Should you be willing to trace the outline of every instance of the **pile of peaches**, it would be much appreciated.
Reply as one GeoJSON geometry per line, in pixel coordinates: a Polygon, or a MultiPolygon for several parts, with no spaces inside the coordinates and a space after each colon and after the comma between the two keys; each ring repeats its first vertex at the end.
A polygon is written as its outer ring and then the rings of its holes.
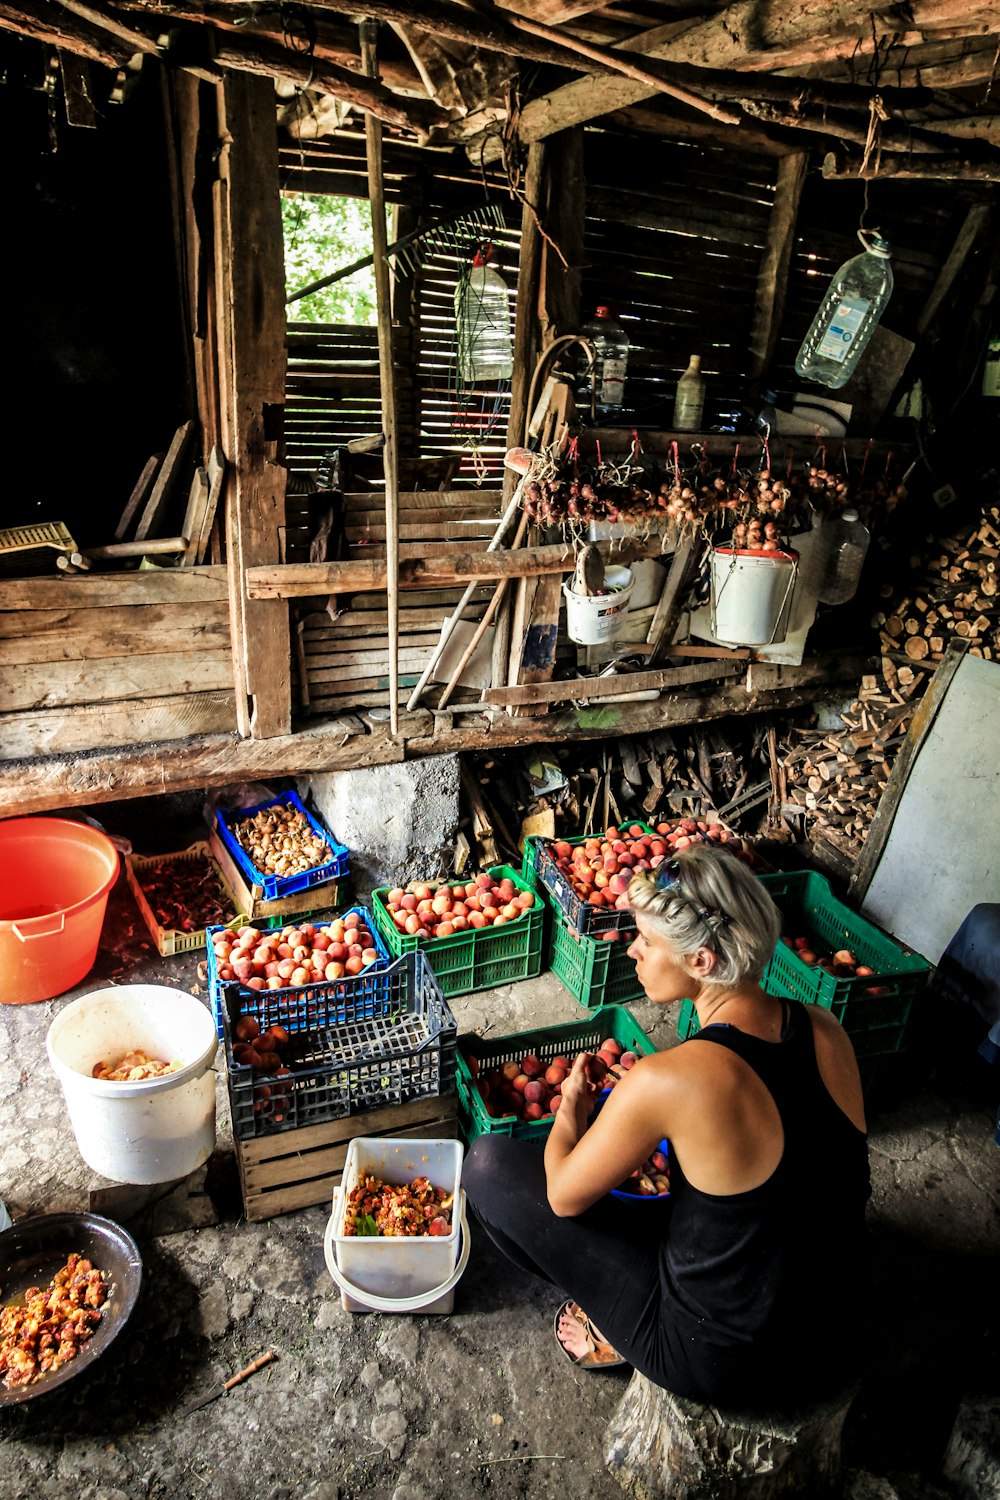
{"type": "Polygon", "coordinates": [[[350,911],[321,925],[308,922],[267,932],[250,926],[216,931],[212,937],[219,979],[225,981],[236,980],[252,990],[277,990],[358,975],[382,956],[372,933],[358,912],[350,911]]]}
{"type": "Polygon", "coordinates": [[[421,940],[444,938],[469,930],[479,930],[516,921],[535,905],[536,897],[531,891],[522,891],[508,876],[498,880],[486,872],[467,882],[457,884],[416,882],[375,894],[374,899],[381,900],[398,931],[421,940]]]}
{"type": "MultiPolygon", "coordinates": [[[[495,1119],[511,1115],[523,1121],[536,1121],[555,1114],[562,1101],[562,1085],[572,1068],[573,1058],[563,1055],[556,1056],[547,1064],[534,1054],[528,1053],[519,1060],[512,1060],[483,1069],[476,1055],[466,1054],[465,1061],[485,1112],[495,1119]]],[[[612,1087],[638,1061],[638,1054],[627,1049],[616,1038],[606,1038],[588,1061],[589,1078],[602,1089],[612,1087]]]]}
{"type": "MultiPolygon", "coordinates": [[[[674,824],[661,823],[650,833],[637,823],[609,826],[604,832],[573,843],[562,840],[545,841],[559,871],[579,898],[595,908],[626,911],[630,908],[627,893],[630,879],[637,872],[655,870],[665,859],[698,843],[725,845],[742,856],[746,853],[743,840],[722,825],[687,819],[674,824]]],[[[614,940],[614,933],[601,933],[602,938],[614,940]]]]}
{"type": "MultiPolygon", "coordinates": [[[[872,967],[859,962],[856,955],[846,948],[835,952],[819,954],[816,950],[819,946],[812,937],[803,934],[792,936],[782,934],[781,940],[796,953],[799,959],[808,966],[820,968],[836,978],[850,979],[876,976],[876,972],[872,967]]],[[[883,995],[888,993],[884,986],[865,987],[865,993],[869,995],[883,995]]]]}

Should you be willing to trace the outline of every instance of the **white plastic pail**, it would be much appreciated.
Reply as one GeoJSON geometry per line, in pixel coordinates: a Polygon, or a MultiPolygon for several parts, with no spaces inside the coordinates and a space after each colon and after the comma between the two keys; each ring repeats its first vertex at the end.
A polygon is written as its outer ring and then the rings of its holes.
{"type": "Polygon", "coordinates": [[[634,575],[628,567],[608,567],[605,572],[605,592],[595,595],[585,595],[574,592],[568,582],[562,586],[566,603],[567,631],[571,640],[581,645],[597,645],[614,638],[624,619],[634,584],[634,575]]]}
{"type": "Polygon", "coordinates": [[[459,1188],[464,1147],[455,1140],[355,1137],[350,1145],[340,1188],[335,1191],[332,1211],[324,1237],[324,1253],[329,1273],[341,1290],[343,1309],[353,1312],[373,1310],[401,1313],[451,1313],[454,1289],[468,1262],[470,1243],[464,1195],[459,1188]],[[347,1236],[343,1233],[347,1199],[363,1173],[396,1185],[410,1184],[416,1176],[426,1176],[432,1184],[454,1194],[451,1234],[442,1236],[384,1237],[347,1236]]]}
{"type": "Polygon", "coordinates": [[[712,634],[722,644],[750,646],[768,645],[785,639],[798,565],[798,554],[793,551],[764,551],[719,546],[713,549],[711,563],[712,634]]]}
{"type": "Polygon", "coordinates": [[[211,1013],[198,998],[166,986],[130,985],[94,992],[67,1005],[53,1020],[47,1036],[48,1058],[61,1084],[81,1156],[94,1171],[116,1182],[151,1185],[183,1178],[207,1160],[215,1145],[215,1075],[212,1069],[218,1041],[211,1013]],[[101,1060],[116,1062],[129,1050],[140,1050],[163,1061],[180,1061],[180,1070],[160,1077],[130,1084],[92,1078],[93,1067],[101,1060]]]}

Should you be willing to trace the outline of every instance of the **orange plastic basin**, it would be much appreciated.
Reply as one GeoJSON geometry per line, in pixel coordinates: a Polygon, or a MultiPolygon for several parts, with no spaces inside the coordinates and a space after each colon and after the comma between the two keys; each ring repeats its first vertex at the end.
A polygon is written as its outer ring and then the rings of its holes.
{"type": "Polygon", "coordinates": [[[0,1003],[28,1003],[53,998],[82,980],[94,964],[109,893],[120,870],[117,849],[105,835],[85,824],[59,818],[11,818],[0,823],[0,1003]]]}

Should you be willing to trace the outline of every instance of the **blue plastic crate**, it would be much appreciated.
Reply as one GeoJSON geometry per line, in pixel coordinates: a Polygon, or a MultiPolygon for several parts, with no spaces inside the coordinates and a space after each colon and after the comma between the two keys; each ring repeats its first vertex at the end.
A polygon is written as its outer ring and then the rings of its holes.
{"type": "Polygon", "coordinates": [[[278,991],[250,991],[231,981],[221,985],[221,1000],[233,1133],[236,1140],[247,1140],[455,1092],[457,1024],[424,953],[409,953],[374,975],[370,967],[358,976],[278,991]],[[282,1024],[290,1035],[281,1057],[287,1073],[259,1073],[233,1059],[232,1041],[235,1027],[241,1016],[252,1016],[263,1030],[282,1024]]]}
{"type": "MultiPolygon", "coordinates": [[[[220,925],[208,927],[206,935],[209,999],[219,1038],[224,1039],[221,991],[225,982],[235,984],[241,994],[269,994],[292,995],[315,988],[315,986],[288,986],[276,991],[257,991],[232,981],[220,981],[213,941],[214,934],[227,929],[220,925]]],[[[361,979],[374,972],[384,971],[392,960],[392,956],[369,910],[362,906],[356,906],[335,914],[342,919],[354,911],[362,918],[368,931],[372,934],[379,958],[359,975],[351,978],[361,979]]],[[[266,925],[269,918],[247,923],[241,921],[240,926],[253,926],[266,935],[274,931],[273,927],[266,925]]],[[[296,1022],[296,1026],[289,1025],[289,1031],[304,1022],[296,1022]]]]}
{"type": "Polygon", "coordinates": [[[307,809],[293,789],[252,807],[237,809],[216,809],[216,824],[219,836],[250,886],[259,888],[264,900],[271,901],[345,877],[349,871],[349,849],[337,842],[331,833],[307,809]],[[315,833],[327,843],[331,851],[331,858],[321,866],[289,876],[276,876],[257,870],[233,833],[231,826],[261,811],[276,806],[291,806],[301,812],[315,833]]]}

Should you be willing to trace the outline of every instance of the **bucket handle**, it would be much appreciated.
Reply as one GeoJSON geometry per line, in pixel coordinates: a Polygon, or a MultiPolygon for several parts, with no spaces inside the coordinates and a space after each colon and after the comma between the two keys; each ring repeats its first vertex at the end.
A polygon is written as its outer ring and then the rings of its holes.
{"type": "MultiPolygon", "coordinates": [[[[63,932],[65,925],[65,910],[52,915],[58,917],[58,925],[46,926],[28,931],[23,931],[17,922],[11,922],[11,929],[21,942],[25,942],[32,939],[51,936],[63,932]]],[[[42,918],[32,919],[33,922],[42,920],[42,918]]]]}
{"type": "Polygon", "coordinates": [[[463,1274],[468,1263],[471,1247],[464,1190],[460,1192],[461,1206],[460,1220],[462,1248],[457,1264],[447,1279],[436,1288],[409,1298],[392,1298],[382,1297],[355,1286],[340,1270],[337,1264],[333,1238],[338,1221],[342,1188],[336,1188],[333,1197],[333,1209],[324,1234],[324,1254],[327,1268],[334,1282],[349,1296],[374,1310],[396,1313],[420,1310],[452,1290],[463,1274]]]}
{"type": "MultiPolygon", "coordinates": [[[[716,595],[714,586],[711,591],[710,602],[710,625],[713,636],[717,637],[717,604],[735,571],[737,552],[733,548],[730,565],[716,595]]],[[[793,561],[785,591],[768,641],[765,645],[773,644],[776,632],[780,626],[791,592],[795,585],[798,569],[798,558],[793,561]]]]}

